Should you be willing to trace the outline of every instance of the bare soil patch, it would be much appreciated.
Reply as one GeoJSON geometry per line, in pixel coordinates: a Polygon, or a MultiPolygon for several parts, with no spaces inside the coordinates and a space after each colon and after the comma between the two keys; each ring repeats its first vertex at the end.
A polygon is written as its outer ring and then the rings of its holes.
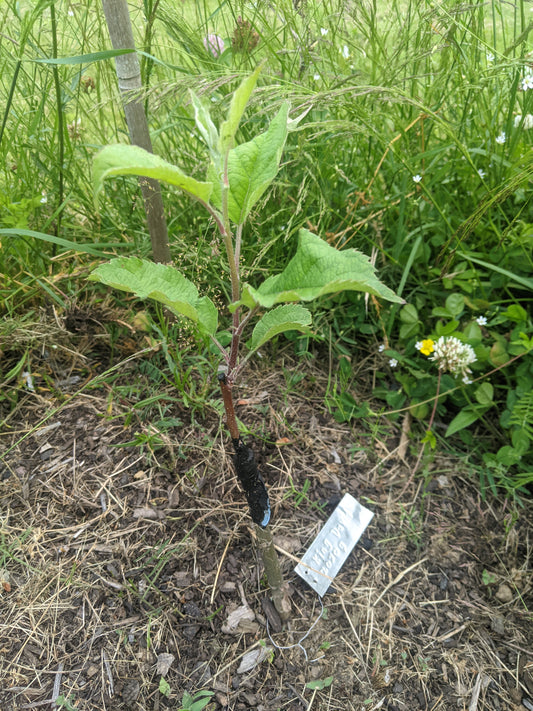
{"type": "MultiPolygon", "coordinates": [[[[125,415],[135,402],[111,400],[108,386],[80,393],[42,423],[58,403],[51,394],[28,393],[20,402],[1,439],[4,462],[0,474],[0,710],[51,708],[58,695],[69,698],[73,708],[83,710],[180,709],[183,692],[214,691],[209,709],[273,711],[462,709],[503,711],[533,709],[532,503],[517,511],[504,502],[482,500],[462,461],[438,457],[406,488],[417,451],[398,459],[399,430],[392,428],[372,440],[367,432],[336,423],[323,407],[327,376],[314,368],[290,393],[278,374],[250,372],[242,388],[238,415],[254,431],[247,439],[255,447],[273,504],[273,531],[292,594],[293,619],[280,631],[271,610],[244,499],[232,470],[230,442],[221,422],[216,391],[201,413],[174,402],[168,415],[181,422],[162,434],[162,446],[150,454],[148,446],[122,446],[136,437],[137,420],[125,427],[125,415]],[[345,491],[374,511],[376,516],[321,603],[292,571],[345,491]]],[[[121,376],[126,384],[139,376],[136,364],[128,364],[121,376]]],[[[141,425],[149,433],[152,422],[141,425]]]]}

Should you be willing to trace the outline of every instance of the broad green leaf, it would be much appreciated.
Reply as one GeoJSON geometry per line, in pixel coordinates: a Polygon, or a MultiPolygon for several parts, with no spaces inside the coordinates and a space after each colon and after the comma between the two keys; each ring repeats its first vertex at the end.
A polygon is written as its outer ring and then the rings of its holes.
{"type": "Polygon", "coordinates": [[[114,144],[104,147],[95,157],[93,163],[93,185],[95,196],[102,190],[104,179],[111,176],[126,175],[132,175],[148,177],[177,186],[187,193],[206,203],[208,202],[212,191],[212,184],[198,181],[182,172],[178,167],[147,151],[137,146],[122,144],[114,144]]]}
{"type": "Polygon", "coordinates": [[[292,330],[308,331],[307,326],[309,326],[312,320],[311,314],[308,310],[301,306],[296,304],[287,304],[278,307],[266,313],[256,325],[253,331],[250,341],[251,350],[255,350],[280,333],[292,330]]]}
{"type": "Polygon", "coordinates": [[[227,118],[223,123],[220,129],[219,153],[224,156],[231,147],[240,122],[243,114],[252,92],[255,87],[261,68],[260,64],[253,73],[244,79],[240,85],[233,94],[227,118]]]}
{"type": "Polygon", "coordinates": [[[114,259],[96,268],[88,278],[133,294],[142,299],[150,298],[165,305],[175,314],[185,316],[197,324],[202,331],[212,334],[216,332],[218,317],[217,309],[208,297],[199,297],[196,286],[172,266],[160,264],[134,257],[114,259]]]}
{"type": "MultiPolygon", "coordinates": [[[[235,224],[242,224],[255,204],[275,178],[278,171],[283,149],[287,136],[287,126],[289,105],[285,103],[271,122],[267,131],[248,142],[240,145],[230,151],[228,157],[228,176],[229,184],[228,205],[229,217],[235,224]]],[[[213,181],[212,203],[220,209],[222,200],[219,170],[216,165],[212,164],[207,177],[213,181]]]]}
{"type": "Polygon", "coordinates": [[[218,146],[219,138],[217,129],[210,116],[209,111],[197,95],[191,90],[189,91],[195,114],[195,119],[196,125],[209,149],[210,153],[215,161],[218,157],[218,146]]]}
{"type": "Polygon", "coordinates": [[[450,423],[446,431],[445,436],[448,437],[461,430],[466,428],[479,419],[485,410],[464,409],[456,415],[450,423]]]}
{"type": "Polygon", "coordinates": [[[403,300],[377,278],[374,267],[367,256],[353,249],[339,251],[317,236],[302,228],[299,234],[299,244],[295,255],[281,273],[270,277],[256,289],[248,284],[244,284],[241,302],[250,308],[256,305],[268,308],[280,302],[309,301],[324,295],[347,290],[363,291],[394,302],[403,303],[403,300]]]}

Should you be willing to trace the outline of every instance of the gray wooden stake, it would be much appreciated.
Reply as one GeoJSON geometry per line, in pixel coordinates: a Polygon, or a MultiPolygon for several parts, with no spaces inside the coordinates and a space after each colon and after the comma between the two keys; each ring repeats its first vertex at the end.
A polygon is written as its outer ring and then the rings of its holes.
{"type": "MultiPolygon", "coordinates": [[[[115,57],[115,62],[119,88],[122,96],[131,143],[153,153],[147,119],[141,96],[142,84],[138,55],[134,52],[115,57]]],[[[150,178],[140,177],[139,181],[144,201],[148,227],[151,239],[153,257],[156,262],[169,263],[171,259],[165,215],[159,182],[150,178]]],[[[131,21],[126,0],[102,0],[104,12],[112,44],[114,49],[135,49],[131,21]]]]}

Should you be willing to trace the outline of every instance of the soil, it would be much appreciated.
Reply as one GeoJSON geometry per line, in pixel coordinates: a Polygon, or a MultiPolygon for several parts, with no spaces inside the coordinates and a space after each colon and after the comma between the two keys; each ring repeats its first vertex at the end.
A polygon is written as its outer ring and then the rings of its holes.
{"type": "Polygon", "coordinates": [[[362,426],[336,423],[323,404],[329,376],[314,362],[302,365],[284,360],[292,387],[276,372],[250,370],[239,390],[238,417],[250,428],[246,439],[256,451],[272,502],[272,530],[291,595],[292,615],[283,628],[272,608],[245,500],[233,473],[230,440],[223,425],[216,381],[203,399],[184,398],[168,387],[150,385],[140,365],[153,356],[135,354],[115,371],[73,394],[75,367],[64,381],[34,378],[34,391],[20,392],[18,404],[6,418],[0,442],[4,455],[0,470],[0,710],[69,707],[81,710],[176,709],[202,689],[211,692],[208,709],[273,711],[457,709],[507,711],[533,709],[533,670],[532,501],[519,506],[491,498],[484,501],[463,460],[434,455],[411,477],[420,446],[394,425],[381,423],[371,436],[362,426]],[[376,514],[322,600],[293,570],[346,491],[376,514]],[[166,397],[139,407],[139,394],[128,394],[128,386],[147,381],[146,397],[166,397]],[[165,406],[163,420],[172,426],[160,426],[153,407],[165,406]]]}

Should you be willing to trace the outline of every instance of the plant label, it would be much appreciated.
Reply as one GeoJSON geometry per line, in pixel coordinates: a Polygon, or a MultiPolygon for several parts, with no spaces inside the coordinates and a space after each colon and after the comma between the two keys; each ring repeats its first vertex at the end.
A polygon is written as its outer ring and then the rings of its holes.
{"type": "Polygon", "coordinates": [[[346,493],[309,548],[295,570],[321,597],[325,594],[350,553],[373,518],[374,513],[364,507],[350,494],[346,493]]]}

